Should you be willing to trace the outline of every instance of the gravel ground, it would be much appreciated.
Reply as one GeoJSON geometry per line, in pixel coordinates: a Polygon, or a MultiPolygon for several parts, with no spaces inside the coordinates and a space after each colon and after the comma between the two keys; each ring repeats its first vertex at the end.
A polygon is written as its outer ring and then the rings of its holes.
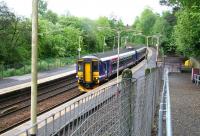
{"type": "Polygon", "coordinates": [[[200,136],[200,86],[197,86],[192,83],[190,79],[190,74],[182,73],[171,73],[169,76],[170,93],[171,97],[172,119],[172,123],[174,136],[200,136]]]}

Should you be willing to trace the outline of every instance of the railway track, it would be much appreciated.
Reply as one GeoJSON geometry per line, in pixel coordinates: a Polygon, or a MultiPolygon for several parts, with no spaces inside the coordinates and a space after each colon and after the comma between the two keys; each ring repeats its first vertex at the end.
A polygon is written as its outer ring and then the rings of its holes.
{"type": "MultiPolygon", "coordinates": [[[[69,77],[66,77],[59,80],[52,81],[48,83],[43,84],[38,86],[38,115],[39,115],[56,107],[82,94],[81,93],[78,89],[77,86],[77,82],[75,77],[75,73],[69,77]]],[[[18,93],[10,94],[5,95],[7,96],[0,96],[0,104],[1,102],[0,109],[0,121],[1,119],[0,126],[0,134],[5,132],[14,127],[18,126],[18,125],[27,121],[30,119],[30,88],[26,88],[26,89],[21,90],[20,89],[18,93]]]]}

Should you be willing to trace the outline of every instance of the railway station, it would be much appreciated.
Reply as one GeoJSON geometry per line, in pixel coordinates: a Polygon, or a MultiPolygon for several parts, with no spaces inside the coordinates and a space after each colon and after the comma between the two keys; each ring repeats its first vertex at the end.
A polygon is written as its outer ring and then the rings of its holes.
{"type": "Polygon", "coordinates": [[[196,19],[200,13],[195,7],[199,7],[198,2],[191,2],[190,4],[177,0],[177,4],[170,0],[153,0],[151,4],[141,1],[135,1],[131,9],[127,4],[133,4],[130,0],[127,0],[126,7],[128,8],[123,8],[124,12],[128,9],[127,13],[123,16],[121,11],[117,16],[113,15],[110,17],[103,12],[113,12],[113,5],[119,8],[126,3],[117,2],[113,4],[109,5],[109,9],[100,10],[96,7],[106,7],[97,1],[88,3],[78,0],[73,5],[72,1],[67,2],[63,0],[59,2],[42,0],[24,0],[18,3],[13,1],[5,0],[0,0],[0,36],[2,42],[0,50],[0,136],[191,136],[200,136],[200,98],[200,52],[199,43],[196,42],[200,37],[194,34],[199,33],[196,19]],[[70,7],[71,5],[75,11],[77,7],[84,15],[71,15],[71,13],[60,14],[57,8],[62,9],[69,8],[69,12],[73,11],[70,7]],[[31,14],[31,18],[24,15],[19,12],[25,2],[31,11],[26,10],[26,14],[31,14]],[[98,19],[93,20],[90,16],[91,11],[86,14],[83,11],[91,10],[95,6],[94,14],[98,14],[98,19]],[[138,13],[131,23],[127,21],[132,17],[128,14],[130,11],[138,13]],[[89,5],[88,9],[83,10],[84,4],[89,5]],[[143,5],[141,9],[143,12],[139,13],[139,5],[143,5]],[[188,23],[193,24],[192,26],[184,25],[188,23]],[[185,18],[192,17],[188,20],[185,18]],[[157,4],[157,8],[153,7],[157,4]],[[4,38],[1,37],[4,33],[4,38]]]}

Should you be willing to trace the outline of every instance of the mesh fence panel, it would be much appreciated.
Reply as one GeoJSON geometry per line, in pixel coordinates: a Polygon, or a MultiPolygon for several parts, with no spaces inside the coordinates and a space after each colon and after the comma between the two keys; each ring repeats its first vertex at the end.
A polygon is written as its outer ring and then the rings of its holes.
{"type": "MultiPolygon", "coordinates": [[[[44,136],[48,135],[61,136],[151,136],[152,127],[154,122],[154,118],[158,104],[159,100],[161,83],[161,78],[162,74],[160,69],[153,69],[149,75],[140,77],[136,79],[123,79],[119,84],[115,84],[105,88],[101,90],[94,91],[87,94],[82,97],[76,99],[69,105],[59,112],[50,116],[39,123],[36,124],[37,130],[37,136],[44,136]]],[[[33,127],[31,127],[18,135],[30,135],[30,132],[33,127]]]]}
{"type": "Polygon", "coordinates": [[[158,107],[160,85],[161,83],[161,72],[158,68],[148,75],[138,78],[137,80],[133,79],[125,79],[120,83],[111,87],[106,89],[104,94],[99,96],[101,97],[105,97],[105,95],[109,95],[106,100],[104,98],[104,102],[100,102],[100,99],[98,96],[94,98],[96,103],[95,102],[96,107],[89,111],[85,111],[76,121],[71,122],[71,124],[68,124],[54,134],[55,135],[86,136],[128,136],[126,135],[135,136],[151,136],[152,127],[154,122],[154,117],[156,110],[157,105],[158,107]],[[107,93],[111,90],[115,89],[113,93],[107,93]]]}

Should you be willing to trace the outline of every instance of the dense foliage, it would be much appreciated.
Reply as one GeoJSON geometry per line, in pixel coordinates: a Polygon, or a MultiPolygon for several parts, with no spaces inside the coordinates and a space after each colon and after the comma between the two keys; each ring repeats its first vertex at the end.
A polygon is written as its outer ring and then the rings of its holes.
{"type": "MultiPolygon", "coordinates": [[[[91,20],[87,18],[80,18],[69,15],[71,14],[60,16],[52,11],[47,9],[47,2],[43,0],[39,0],[39,58],[42,59],[74,57],[78,54],[79,41],[81,45],[81,54],[85,54],[97,52],[101,52],[104,50],[111,50],[117,41],[116,36],[116,32],[112,29],[124,29],[125,27],[122,21],[114,18],[100,17],[96,20],[91,20]],[[105,43],[103,42],[105,37],[105,43]]],[[[187,1],[189,0],[161,0],[162,3],[173,7],[173,11],[163,12],[161,15],[153,12],[150,8],[146,8],[139,17],[137,17],[132,27],[144,35],[149,36],[155,35],[160,36],[160,45],[165,54],[172,54],[179,53],[188,56],[200,56],[200,2],[197,0],[187,1]]],[[[31,54],[31,19],[15,15],[7,6],[4,2],[0,2],[0,64],[10,64],[30,62],[31,54]]],[[[146,44],[146,40],[144,36],[134,35],[132,31],[131,33],[121,33],[121,42],[124,43],[127,39],[128,35],[128,42],[140,43],[146,44]]],[[[149,44],[154,44],[158,41],[154,38],[149,39],[149,44]]]]}
{"type": "Polygon", "coordinates": [[[198,0],[160,0],[161,4],[163,4],[168,5],[173,7],[174,12],[176,12],[176,14],[177,22],[173,30],[173,33],[172,33],[174,45],[176,46],[177,52],[189,57],[192,56],[197,57],[195,58],[200,58],[200,1],[198,0]]]}
{"type": "MultiPolygon", "coordinates": [[[[156,40],[155,36],[160,36],[160,45],[166,54],[167,53],[174,53],[176,48],[175,47],[173,40],[172,31],[173,33],[173,28],[176,23],[176,18],[174,15],[174,13],[168,12],[163,12],[162,15],[155,13],[149,8],[147,8],[142,12],[141,16],[137,17],[136,21],[134,22],[133,26],[136,30],[140,31],[147,36],[153,36],[154,38],[149,39],[149,44],[154,44],[154,46],[157,42],[157,38],[156,40]]],[[[134,38],[136,42],[141,41],[145,44],[146,42],[144,38],[138,36],[134,38]]]]}
{"type": "MultiPolygon", "coordinates": [[[[137,29],[142,31],[145,35],[160,35],[161,37],[160,45],[163,50],[165,54],[180,54],[188,57],[193,56],[197,58],[200,58],[200,1],[198,0],[194,0],[190,1],[186,0],[160,0],[161,4],[164,4],[172,7],[172,11],[168,12],[164,12],[160,15],[157,14],[152,12],[152,10],[148,8],[144,10],[140,17],[138,17],[133,25],[133,27],[137,29]]],[[[152,41],[152,43],[154,42],[156,41],[152,41]]],[[[143,41],[144,43],[144,38],[143,41]]]]}
{"type": "Polygon", "coordinates": [[[0,48],[0,63],[12,63],[22,61],[24,61],[31,57],[30,56],[31,42],[30,44],[31,39],[30,35],[31,27],[30,20],[25,18],[19,17],[18,17],[8,9],[5,3],[1,2],[0,5],[0,48]]]}
{"type": "MultiPolygon", "coordinates": [[[[86,54],[96,52],[102,52],[103,48],[106,50],[113,48],[115,34],[117,33],[113,29],[123,28],[124,26],[121,20],[116,21],[116,19],[114,18],[101,17],[96,20],[91,20],[87,18],[80,18],[69,15],[59,16],[52,11],[47,9],[47,1],[40,0],[39,3],[39,59],[56,58],[61,58],[77,56],[78,52],[77,50],[79,46],[79,39],[81,39],[80,43],[82,49],[80,54],[86,54]],[[104,43],[104,36],[105,38],[105,47],[103,47],[104,43]]],[[[31,22],[30,18],[28,18],[17,16],[10,10],[8,8],[5,2],[1,2],[0,5],[0,54],[0,64],[12,64],[19,63],[30,62],[31,54],[31,22]]]]}
{"type": "Polygon", "coordinates": [[[175,33],[174,31],[175,36],[175,40],[177,47],[178,51],[182,53],[186,56],[190,56],[199,57],[200,55],[200,8],[198,7],[193,7],[189,9],[186,9],[177,13],[177,24],[175,27],[175,33]]]}

